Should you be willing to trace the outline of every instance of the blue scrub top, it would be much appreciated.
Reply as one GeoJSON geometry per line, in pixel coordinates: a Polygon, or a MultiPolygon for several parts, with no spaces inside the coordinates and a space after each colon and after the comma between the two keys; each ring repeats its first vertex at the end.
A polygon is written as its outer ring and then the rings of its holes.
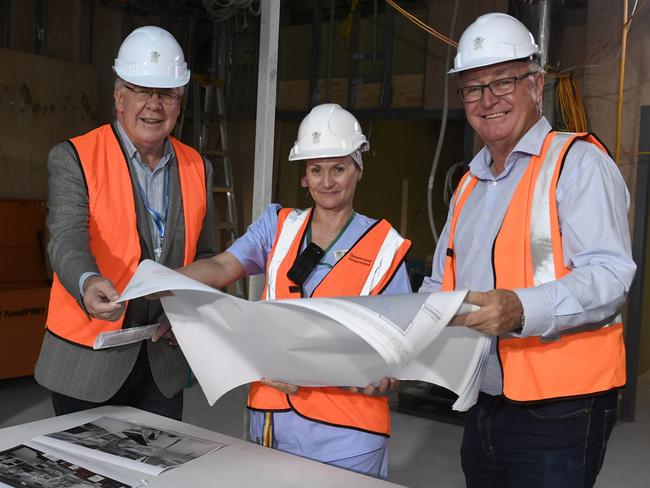
{"type": "MultiPolygon", "coordinates": [[[[280,412],[273,415],[274,435],[282,444],[282,450],[295,454],[324,462],[331,462],[375,451],[382,448],[386,442],[386,437],[347,428],[331,426],[306,419],[293,412],[280,412]]],[[[246,233],[234,242],[228,250],[243,266],[247,275],[261,274],[265,272],[268,257],[277,235],[279,204],[270,204],[255,222],[250,225],[246,233]]],[[[321,261],[303,284],[305,296],[309,296],[337,261],[377,220],[355,213],[349,225],[330,247],[321,261]]],[[[392,280],[382,294],[401,294],[412,293],[405,266],[403,262],[392,280]]],[[[251,436],[253,441],[257,441],[256,437],[261,437],[264,423],[264,412],[251,411],[251,436]]],[[[307,245],[304,241],[301,250],[307,245]]]]}

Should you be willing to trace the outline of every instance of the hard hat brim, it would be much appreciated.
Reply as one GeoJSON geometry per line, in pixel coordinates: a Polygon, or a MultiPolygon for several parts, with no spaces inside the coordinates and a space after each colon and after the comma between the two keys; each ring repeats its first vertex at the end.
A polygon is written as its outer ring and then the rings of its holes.
{"type": "Polygon", "coordinates": [[[506,58],[500,57],[486,58],[482,58],[481,60],[474,63],[469,63],[468,65],[458,68],[453,68],[448,71],[447,74],[454,74],[478,68],[484,67],[510,62],[532,60],[533,56],[538,56],[540,52],[534,52],[526,56],[513,58],[510,57],[506,58]]]}
{"type": "Polygon", "coordinates": [[[184,86],[190,81],[190,72],[188,69],[184,77],[171,80],[169,76],[143,75],[130,75],[122,73],[120,70],[113,67],[113,71],[123,80],[138,86],[150,88],[176,88],[184,86]]]}
{"type": "Polygon", "coordinates": [[[334,150],[320,151],[305,151],[299,154],[294,151],[294,149],[291,150],[288,159],[290,161],[296,161],[312,159],[317,159],[337,157],[342,157],[350,155],[357,149],[350,151],[348,147],[347,149],[334,150]]]}

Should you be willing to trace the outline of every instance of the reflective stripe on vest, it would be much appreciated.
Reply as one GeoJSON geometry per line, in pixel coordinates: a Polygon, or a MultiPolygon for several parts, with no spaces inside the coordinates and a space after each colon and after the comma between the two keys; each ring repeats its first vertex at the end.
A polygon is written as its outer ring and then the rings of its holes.
{"type": "Polygon", "coordinates": [[[288,298],[292,297],[297,298],[301,297],[301,292],[291,292],[289,296],[285,296],[285,293],[277,294],[276,289],[277,277],[283,262],[287,259],[287,255],[291,252],[289,259],[290,263],[294,262],[298,255],[301,243],[307,227],[311,219],[312,210],[302,210],[298,209],[284,208],[279,211],[278,216],[278,228],[276,238],[268,258],[265,287],[261,297],[266,300],[271,300],[279,298],[288,298]],[[294,239],[299,235],[301,239],[294,239]]]}
{"type": "MultiPolygon", "coordinates": [[[[113,128],[109,125],[104,125],[86,134],[70,140],[77,153],[87,186],[89,219],[88,226],[89,248],[96,261],[100,274],[111,281],[118,293],[122,292],[138,265],[142,253],[137,227],[135,203],[132,182],[127,161],[113,128]]],[[[204,161],[199,153],[170,137],[178,165],[185,224],[185,242],[184,263],[188,264],[194,260],[198,239],[206,212],[206,187],[204,161]]],[[[74,298],[63,286],[59,278],[55,273],[51,293],[46,327],[57,336],[83,346],[92,347],[98,333],[122,328],[123,317],[114,323],[88,317],[74,298]]]]}
{"type": "MultiPolygon", "coordinates": [[[[498,349],[503,375],[503,395],[515,401],[532,401],[594,393],[622,386],[625,382],[625,356],[620,315],[612,323],[595,325],[576,329],[554,338],[531,337],[525,338],[498,338],[498,349]]],[[[540,155],[532,157],[515,190],[494,245],[494,268],[496,279],[495,288],[510,289],[537,286],[560,278],[572,271],[564,265],[562,243],[555,192],[564,159],[575,140],[585,140],[605,150],[595,137],[584,133],[577,134],[550,132],[544,141],[540,155]]],[[[455,261],[448,258],[443,276],[443,291],[455,288],[455,261]]],[[[456,225],[468,192],[464,192],[452,218],[452,229],[456,225]]]]}
{"type": "MultiPolygon", "coordinates": [[[[347,296],[372,295],[380,293],[392,278],[403,260],[410,246],[410,241],[404,239],[384,219],[375,223],[347,252],[332,268],[321,282],[315,288],[311,296],[347,296]]],[[[298,255],[308,225],[311,219],[312,210],[281,209],[278,215],[278,229],[277,236],[268,258],[266,283],[262,296],[266,299],[301,298],[301,292],[286,276],[298,255]]]]}
{"type": "MultiPolygon", "coordinates": [[[[334,387],[319,388],[301,387],[295,395],[290,396],[256,382],[251,385],[249,396],[249,408],[266,411],[287,411],[294,410],[302,416],[321,423],[351,428],[387,436],[391,430],[387,399],[383,397],[374,397],[354,393],[334,387]]],[[[369,229],[333,267],[312,293],[312,297],[375,295],[382,291],[396,272],[410,246],[410,241],[404,239],[383,219],[369,229]]],[[[274,299],[300,297],[300,292],[292,292],[290,287],[295,286],[285,275],[295,260],[311,217],[311,211],[283,209],[278,213],[278,233],[267,262],[267,282],[263,295],[264,299],[274,299]]]]}

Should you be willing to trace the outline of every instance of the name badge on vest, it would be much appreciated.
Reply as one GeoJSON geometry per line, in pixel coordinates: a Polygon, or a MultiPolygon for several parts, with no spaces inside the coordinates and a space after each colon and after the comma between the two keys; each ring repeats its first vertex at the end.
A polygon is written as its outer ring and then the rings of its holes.
{"type": "Polygon", "coordinates": [[[335,250],[333,253],[335,261],[336,262],[338,262],[348,251],[348,249],[343,249],[339,250],[335,250]]]}

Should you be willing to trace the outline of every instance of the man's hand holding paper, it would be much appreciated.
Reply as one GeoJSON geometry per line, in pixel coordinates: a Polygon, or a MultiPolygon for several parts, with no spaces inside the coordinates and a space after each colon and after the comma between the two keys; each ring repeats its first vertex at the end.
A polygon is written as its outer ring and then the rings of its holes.
{"type": "Polygon", "coordinates": [[[468,304],[474,305],[476,310],[469,313],[459,314],[452,320],[451,325],[461,325],[486,334],[496,336],[503,335],[523,327],[524,317],[523,307],[517,294],[511,290],[498,289],[487,292],[469,292],[464,300],[468,304]]]}

